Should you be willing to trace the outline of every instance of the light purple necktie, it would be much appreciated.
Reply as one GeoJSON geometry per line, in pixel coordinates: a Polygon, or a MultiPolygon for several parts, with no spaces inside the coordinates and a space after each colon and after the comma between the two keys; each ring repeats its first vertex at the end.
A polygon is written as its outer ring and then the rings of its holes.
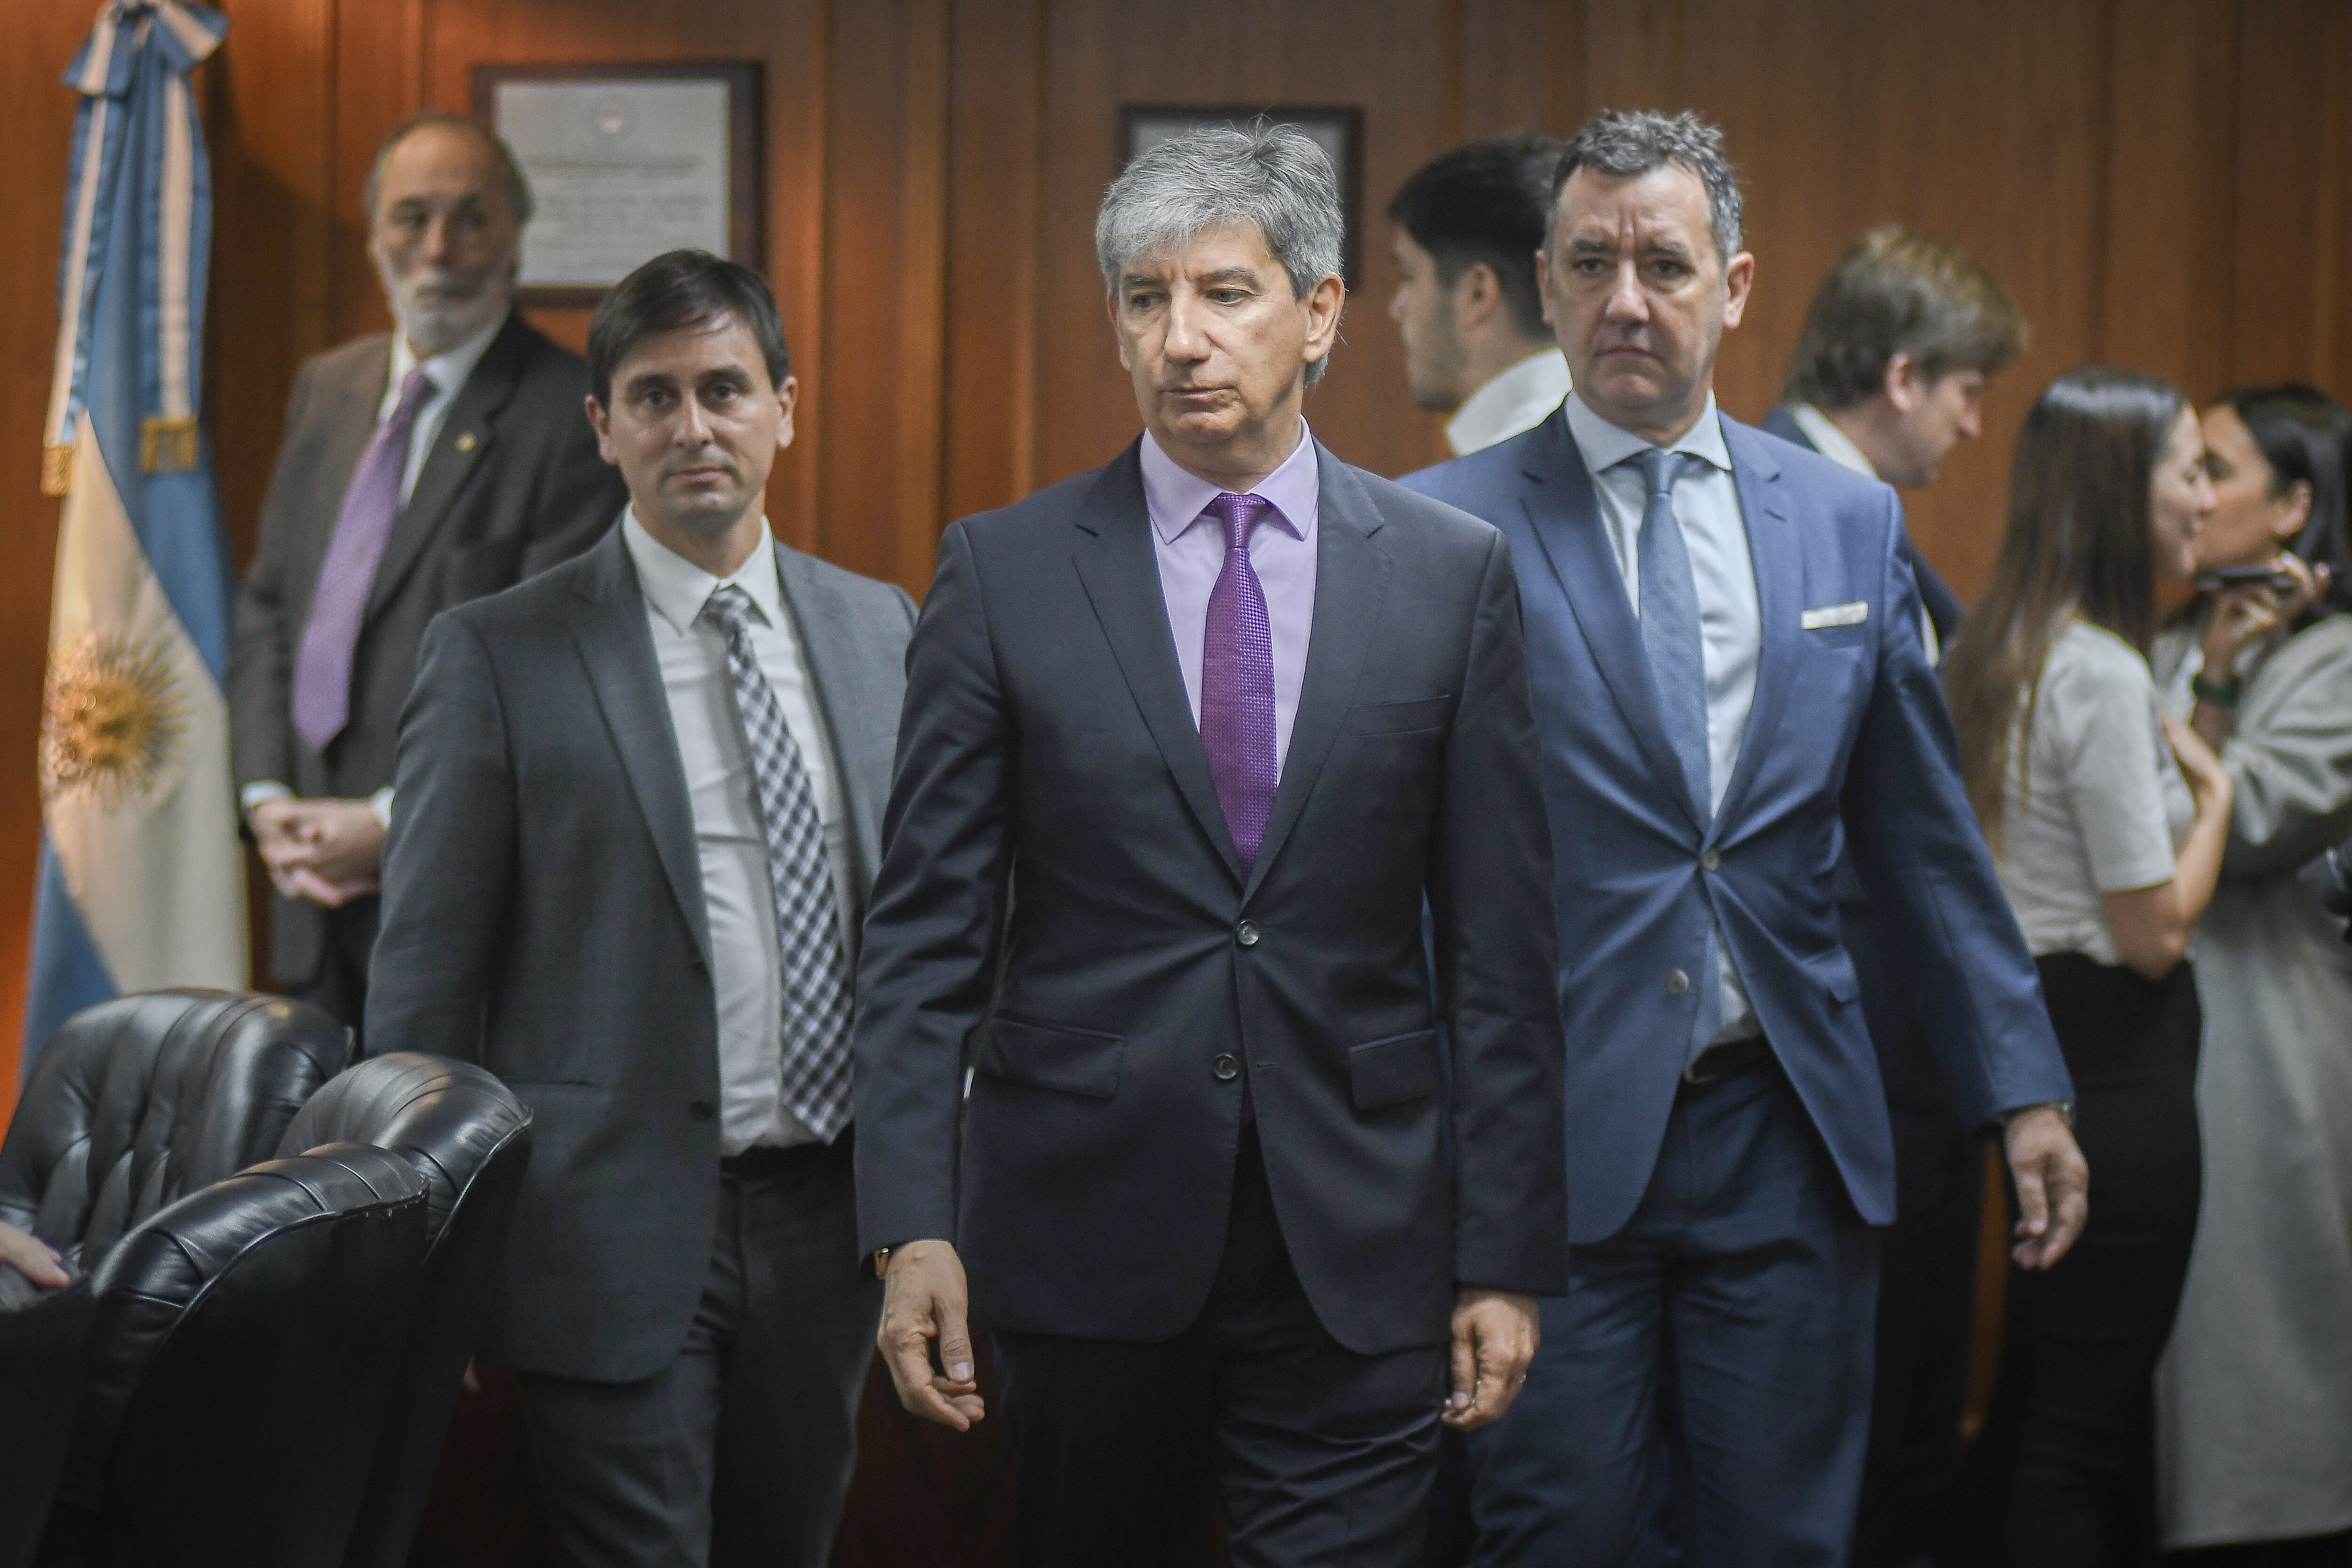
{"type": "Polygon", "coordinates": [[[348,722],[353,655],[373,578],[401,503],[401,488],[417,414],[436,388],[421,369],[413,369],[404,380],[394,413],[374,431],[347,491],[321,568],[298,654],[293,683],[292,710],[296,729],[314,751],[322,752],[348,722]]]}
{"type": "Polygon", "coordinates": [[[1251,531],[1272,504],[1257,494],[1219,495],[1206,509],[1223,522],[1225,535],[1225,558],[1208,601],[1202,671],[1200,729],[1213,781],[1245,878],[1251,873],[1263,842],[1277,781],[1276,700],[1269,617],[1262,586],[1247,554],[1251,531]]]}

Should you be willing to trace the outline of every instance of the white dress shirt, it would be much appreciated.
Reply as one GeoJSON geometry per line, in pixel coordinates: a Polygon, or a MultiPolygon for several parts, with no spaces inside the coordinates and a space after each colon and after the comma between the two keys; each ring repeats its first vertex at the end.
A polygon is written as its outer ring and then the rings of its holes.
{"type": "MultiPolygon", "coordinates": [[[[1874,479],[1879,478],[1874,467],[1861,448],[1816,405],[1800,402],[1790,405],[1793,417],[1813,444],[1818,453],[1850,469],[1874,479]]],[[[1940,665],[1940,641],[1933,622],[1922,604],[1918,621],[1929,666],[1940,665]]]]}
{"type": "MultiPolygon", "coordinates": [[[[1673,493],[1675,513],[1688,553],[1699,614],[1706,688],[1711,810],[1719,811],[1738,759],[1755,690],[1760,650],[1760,608],[1743,513],[1713,394],[1699,419],[1670,449],[1704,459],[1685,469],[1673,493]]],[[[1647,498],[1637,458],[1654,444],[1612,425],[1571,395],[1565,404],[1568,426],[1593,479],[1604,527],[1635,616],[1639,617],[1639,537],[1647,498]]],[[[1723,1026],[1715,1037],[1692,1042],[1692,1050],[1755,1035],[1761,1029],[1717,928],[1712,943],[1722,984],[1723,1026]]]]}
{"type": "MultiPolygon", "coordinates": [[[[505,316],[452,347],[420,362],[435,390],[420,408],[413,427],[399,494],[404,506],[409,500],[425,462],[459,391],[505,323],[505,316]]],[[[395,332],[387,384],[376,416],[380,426],[396,409],[400,388],[410,371],[421,365],[404,333],[395,332]]]]}
{"type": "MultiPolygon", "coordinates": [[[[778,926],[762,826],[746,741],[734,704],[723,634],[699,618],[706,601],[723,583],[653,539],[629,508],[623,534],[646,600],[647,619],[685,778],[697,843],[712,954],[721,1089],[720,1152],[729,1156],[756,1145],[784,1146],[813,1142],[814,1135],[783,1106],[781,1096],[782,986],[778,926]]],[[[838,773],[798,635],[782,594],[772,538],[763,523],[758,545],[739,570],[722,582],[743,588],[757,610],[751,634],[754,653],[808,770],[831,868],[846,953],[852,889],[848,826],[839,795],[838,773]]]]}
{"type": "Polygon", "coordinates": [[[1559,407],[1570,390],[1570,374],[1563,353],[1554,347],[1536,353],[1507,369],[1473,393],[1449,421],[1444,431],[1450,448],[1457,457],[1480,450],[1537,426],[1559,407]]]}

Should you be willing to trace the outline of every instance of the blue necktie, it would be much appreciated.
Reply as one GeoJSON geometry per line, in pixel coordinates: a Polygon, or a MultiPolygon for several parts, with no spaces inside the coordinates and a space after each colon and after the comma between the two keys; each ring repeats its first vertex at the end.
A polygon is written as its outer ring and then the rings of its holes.
{"type": "Polygon", "coordinates": [[[1711,770],[1700,618],[1689,555],[1672,503],[1674,487],[1687,461],[1700,461],[1683,453],[1651,447],[1637,458],[1647,491],[1638,545],[1640,631],[1666,736],[1679,762],[1700,824],[1711,822],[1711,770]]]}

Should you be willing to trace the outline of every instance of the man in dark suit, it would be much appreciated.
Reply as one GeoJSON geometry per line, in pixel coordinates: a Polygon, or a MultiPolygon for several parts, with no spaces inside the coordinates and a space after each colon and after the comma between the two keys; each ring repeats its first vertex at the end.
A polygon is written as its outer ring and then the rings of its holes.
{"type": "Polygon", "coordinates": [[[404,724],[367,1045],[473,1059],[501,1076],[534,1110],[537,1140],[481,1353],[515,1370],[552,1534],[567,1564],[824,1564],[851,1469],[856,1398],[870,1355],[879,1289],[857,1266],[850,1129],[850,981],[877,851],[913,605],[905,594],[789,551],[770,535],[761,496],[775,453],[790,443],[795,390],[772,298],[756,272],[695,251],[650,261],[605,296],[590,328],[591,411],[604,454],[625,474],[632,501],[622,523],[583,557],[434,621],[404,724]]]}
{"type": "Polygon", "coordinates": [[[1300,404],[1334,345],[1341,303],[1339,204],[1328,159],[1293,129],[1190,133],[1136,158],[1108,195],[1096,228],[1112,320],[1146,433],[1111,465],[950,527],[909,656],[908,702],[859,991],[860,1236],[887,1280],[880,1343],[906,1406],[958,1428],[981,1416],[968,1316],[995,1331],[1015,1463],[1014,1561],[1025,1564],[1194,1564],[1213,1497],[1236,1564],[1417,1563],[1439,1423],[1480,1426],[1507,1408],[1533,1345],[1533,1297],[1565,1282],[1559,1057],[1546,849],[1511,563],[1496,531],[1339,461],[1306,432],[1300,404]],[[1452,1055],[1441,1046],[1420,929],[1426,896],[1452,1055]]]}
{"type": "Polygon", "coordinates": [[[1879,1237],[1894,1203],[1886,1108],[1834,915],[1832,872],[1843,835],[1936,1026],[1931,1040],[1970,1122],[2002,1121],[2023,1211],[2015,1256],[2028,1268],[2053,1263],[2081,1229],[2086,1173],[2063,1115],[2071,1086],[2040,998],[2037,976],[1961,788],[1951,727],[1923,650],[1893,491],[1719,415],[1711,386],[1720,334],[1739,322],[1755,262],[1739,247],[1738,194],[1717,132],[1691,116],[1605,113],[1583,128],[1560,163],[1540,276],[1576,389],[1553,418],[1520,437],[1412,477],[1410,486],[1495,521],[1517,560],[1554,854],[1567,1061],[1571,1272],[1567,1294],[1544,1302],[1543,1345],[1513,1415],[1470,1442],[1480,1563],[1656,1564],[1673,1550],[1707,1566],[1842,1563],[1852,1531],[1866,1431],[1879,1237]]]}
{"type": "MultiPolygon", "coordinates": [[[[1885,1233],[1876,1322],[1873,1409],[1853,1552],[1856,1568],[1897,1568],[1930,1553],[1957,1469],[1983,1180],[1976,1131],[1960,1119],[1937,1067],[1919,994],[1876,929],[1867,896],[1849,858],[1840,863],[1837,883],[1843,935],[1856,966],[1863,1008],[1886,1092],[1895,1156],[1895,1218],[1885,1233]]],[[[1995,278],[1960,247],[1895,224],[1864,233],[1839,257],[1817,289],[1784,376],[1783,402],[1767,414],[1763,429],[1858,472],[1903,488],[1926,488],[1954,445],[1981,434],[1981,401],[1989,381],[2022,353],[2029,336],[2023,316],[1995,278]]],[[[1963,605],[1906,533],[1898,547],[1918,586],[1931,664],[1961,629],[1963,605]]]]}
{"type": "Polygon", "coordinates": [[[507,149],[472,121],[437,110],[404,124],[384,142],[366,186],[371,249],[398,330],[364,338],[309,361],[299,373],[252,564],[236,609],[228,679],[236,773],[249,826],[277,889],[269,960],[275,981],[355,1026],[362,1016],[400,709],[407,696],[425,626],[443,608],[503,588],[581,550],[615,520],[625,496],[616,475],[594,458],[594,437],[581,412],[587,384],[583,362],[535,332],[511,307],[520,236],[530,211],[529,190],[507,149]]]}

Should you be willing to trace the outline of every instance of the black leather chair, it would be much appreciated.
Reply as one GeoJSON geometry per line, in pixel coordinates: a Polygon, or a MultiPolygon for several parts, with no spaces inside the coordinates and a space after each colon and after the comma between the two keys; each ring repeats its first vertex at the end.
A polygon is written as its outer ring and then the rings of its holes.
{"type": "Polygon", "coordinates": [[[291,1153],[317,1144],[367,1143],[406,1158],[425,1183],[428,1205],[427,1246],[414,1321],[401,1354],[390,1409],[344,1563],[345,1568],[397,1568],[404,1563],[428,1495],[468,1357],[481,1331],[530,1149],[530,1114],[494,1076],[470,1064],[410,1053],[392,1053],[362,1062],[333,1079],[306,1103],[284,1133],[280,1152],[291,1153]]]}
{"type": "MultiPolygon", "coordinates": [[[[34,1562],[41,1568],[162,1563],[310,1568],[339,1563],[349,1541],[396,1377],[397,1359],[383,1352],[405,1335],[422,1268],[426,1216],[424,1184],[405,1159],[383,1150],[341,1144],[256,1167],[180,1199],[132,1227],[80,1281],[40,1302],[40,1311],[79,1301],[91,1321],[83,1385],[63,1474],[34,1562]]],[[[19,1387],[28,1349],[0,1323],[0,1387],[19,1387]]]]}
{"type": "Polygon", "coordinates": [[[58,1249],[70,1268],[95,1264],[127,1229],[173,1202],[275,1154],[284,1131],[304,1101],[350,1062],[349,1033],[325,1013],[301,1003],[259,994],[177,989],[123,996],[84,1010],[63,1024],[36,1059],[0,1151],[0,1219],[58,1249]]]}

